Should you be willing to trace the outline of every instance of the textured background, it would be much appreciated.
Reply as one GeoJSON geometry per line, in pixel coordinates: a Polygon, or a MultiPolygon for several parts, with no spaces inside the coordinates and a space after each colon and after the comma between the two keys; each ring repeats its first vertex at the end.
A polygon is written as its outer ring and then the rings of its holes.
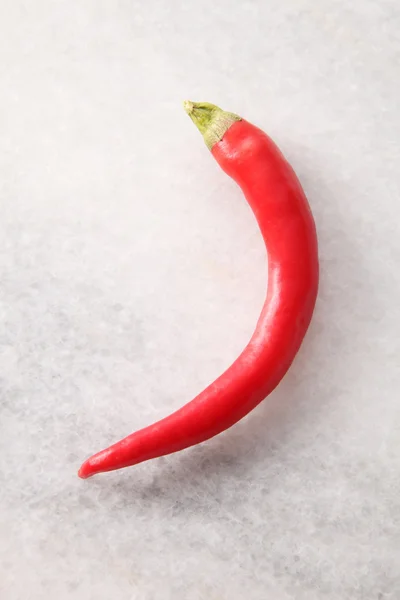
{"type": "Polygon", "coordinates": [[[92,599],[175,600],[398,600],[400,596],[400,154],[400,9],[397,1],[213,1],[0,0],[0,597],[4,600],[92,599]],[[294,166],[309,197],[319,231],[322,287],[311,329],[290,373],[269,400],[233,429],[202,446],[131,469],[81,482],[75,475],[81,461],[93,452],[182,405],[229,365],[248,340],[263,302],[266,278],[265,252],[253,216],[235,185],[219,171],[180,104],[184,98],[212,101],[253,121],[271,134],[294,166]]]}

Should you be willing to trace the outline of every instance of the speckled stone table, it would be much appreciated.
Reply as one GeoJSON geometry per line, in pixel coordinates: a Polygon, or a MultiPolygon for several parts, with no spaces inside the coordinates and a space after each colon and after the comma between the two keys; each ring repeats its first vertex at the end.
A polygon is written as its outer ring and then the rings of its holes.
{"type": "Polygon", "coordinates": [[[0,7],[0,599],[5,600],[376,600],[400,599],[400,37],[400,7],[395,0],[221,2],[64,0],[2,0],[0,7]],[[232,362],[252,333],[266,290],[266,256],[255,221],[238,188],[218,169],[180,104],[185,98],[210,101],[246,117],[270,133],[294,166],[307,193],[318,225],[322,282],[315,317],[299,356],[275,393],[236,427],[204,445],[127,470],[82,481],[75,476],[82,459],[134,430],[156,420],[190,399],[232,362]]]}

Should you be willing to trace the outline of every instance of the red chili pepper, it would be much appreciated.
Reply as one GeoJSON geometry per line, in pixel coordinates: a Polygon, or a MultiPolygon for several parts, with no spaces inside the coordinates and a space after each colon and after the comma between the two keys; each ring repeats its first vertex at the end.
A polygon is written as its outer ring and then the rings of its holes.
{"type": "Polygon", "coordinates": [[[234,363],[215,381],[190,402],[169,416],[156,423],[134,433],[85,461],[79,471],[79,477],[86,478],[98,473],[122,468],[184,449],[213,437],[238,422],[274,390],[289,368],[301,344],[310,322],[315,304],[318,286],[318,255],[315,225],[306,197],[294,172],[272,140],[258,128],[234,114],[225,112],[212,104],[185,102],[185,109],[201,132],[212,154],[223,170],[239,184],[254,213],[267,246],[268,258],[268,287],[266,299],[254,333],[248,345],[234,363]]]}

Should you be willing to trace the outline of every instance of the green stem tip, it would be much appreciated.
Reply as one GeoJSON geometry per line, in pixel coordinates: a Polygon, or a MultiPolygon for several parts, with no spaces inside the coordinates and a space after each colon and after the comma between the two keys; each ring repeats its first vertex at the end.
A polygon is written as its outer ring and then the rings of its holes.
{"type": "Polygon", "coordinates": [[[241,117],[233,113],[227,112],[212,104],[204,102],[197,102],[185,101],[183,104],[185,110],[199,130],[203,137],[207,147],[211,150],[215,143],[221,140],[226,132],[234,122],[241,120],[241,117]]]}

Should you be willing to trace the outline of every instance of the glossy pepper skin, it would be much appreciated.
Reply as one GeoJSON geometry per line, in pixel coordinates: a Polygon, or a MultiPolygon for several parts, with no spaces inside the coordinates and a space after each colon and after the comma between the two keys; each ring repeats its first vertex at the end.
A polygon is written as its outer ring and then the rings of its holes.
{"type": "Polygon", "coordinates": [[[310,322],[317,297],[319,271],[316,229],[307,200],[295,173],[272,140],[262,131],[243,119],[209,104],[187,102],[185,108],[202,133],[213,156],[221,167],[241,188],[256,218],[268,251],[268,285],[266,299],[253,335],[243,352],[224,373],[189,403],[166,418],[134,433],[85,461],[78,473],[84,479],[100,472],[118,469],[181,450],[209,439],[235,424],[259,404],[279,383],[289,368],[299,349],[310,322]]]}

